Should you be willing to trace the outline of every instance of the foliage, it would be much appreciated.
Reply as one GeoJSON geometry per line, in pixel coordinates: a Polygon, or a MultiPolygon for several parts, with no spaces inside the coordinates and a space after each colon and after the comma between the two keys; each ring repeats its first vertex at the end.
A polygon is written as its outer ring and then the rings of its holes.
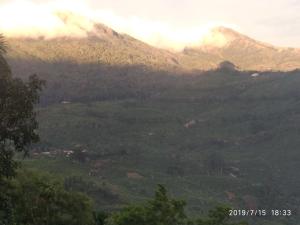
{"type": "MultiPolygon", "coordinates": [[[[155,90],[156,95],[145,99],[135,98],[114,99],[84,103],[57,104],[39,108],[40,133],[43,140],[38,145],[45,149],[72,149],[79,144],[97,157],[83,165],[79,164],[72,164],[69,158],[34,160],[26,162],[29,166],[69,175],[70,171],[81,176],[87,176],[98,160],[102,163],[93,180],[100,183],[104,180],[115,185],[116,191],[122,198],[137,201],[149,196],[154,184],[163,182],[175,192],[184,194],[187,200],[189,213],[196,214],[200,210],[207,210],[220,202],[230,202],[244,208],[248,203],[247,196],[251,196],[257,206],[278,205],[296,210],[299,208],[299,154],[298,147],[300,143],[298,126],[300,115],[299,95],[300,73],[296,71],[288,73],[261,73],[259,77],[251,78],[251,72],[241,72],[237,75],[222,73],[218,71],[211,71],[202,76],[192,77],[177,77],[168,82],[169,86],[162,90],[155,90]],[[207,175],[207,161],[214,153],[220,154],[211,165],[219,165],[207,175]],[[127,178],[126,173],[132,171],[144,176],[140,180],[127,178]],[[194,120],[194,124],[187,128],[184,124],[194,120]],[[230,200],[226,192],[234,193],[234,198],[230,200]],[[265,178],[274,173],[271,183],[265,178]],[[177,168],[184,168],[182,173],[177,172],[177,168]]],[[[105,202],[102,209],[118,208],[118,202],[105,202]]]]}
{"type": "Polygon", "coordinates": [[[13,176],[15,164],[12,159],[14,151],[22,152],[26,153],[26,147],[33,143],[37,142],[39,138],[36,132],[38,125],[36,118],[36,114],[34,111],[34,105],[38,102],[39,96],[38,94],[41,89],[43,82],[36,77],[38,76],[31,76],[28,82],[24,82],[20,79],[12,78],[10,74],[1,73],[0,76],[0,177],[9,177],[13,176]]]}
{"type": "Polygon", "coordinates": [[[13,202],[12,193],[13,187],[10,181],[8,181],[4,179],[0,180],[0,225],[15,225],[15,216],[13,208],[13,202]]]}
{"type": "Polygon", "coordinates": [[[182,201],[169,198],[166,189],[161,185],[159,185],[155,195],[154,199],[149,201],[144,205],[139,206],[137,205],[130,206],[122,210],[121,212],[113,214],[108,223],[110,225],[125,225],[129,224],[134,225],[148,224],[159,225],[167,225],[171,224],[176,225],[180,225],[187,224],[188,220],[185,214],[184,209],[185,203],[182,201]]]}
{"type": "Polygon", "coordinates": [[[209,211],[208,218],[197,219],[195,223],[197,225],[246,225],[249,223],[243,222],[233,222],[229,215],[229,212],[230,208],[225,206],[219,206],[209,211]]]}
{"type": "Polygon", "coordinates": [[[2,54],[5,52],[5,48],[2,36],[0,36],[0,185],[1,189],[0,196],[0,221],[5,224],[12,224],[14,219],[13,217],[12,200],[9,193],[10,191],[9,184],[7,179],[11,178],[15,175],[15,171],[17,164],[13,159],[15,151],[20,152],[27,153],[26,147],[38,141],[39,137],[36,132],[38,125],[36,118],[36,114],[34,111],[34,105],[39,101],[39,93],[44,83],[35,76],[30,76],[28,81],[24,82],[19,78],[13,78],[11,75],[11,71],[2,54]]]}
{"type": "Polygon", "coordinates": [[[16,177],[6,183],[9,187],[9,191],[7,196],[10,200],[12,211],[1,219],[0,225],[79,225],[143,225],[145,224],[158,225],[243,225],[247,223],[236,223],[231,221],[228,215],[229,208],[225,207],[219,207],[209,212],[208,218],[193,220],[186,215],[184,201],[171,198],[168,194],[166,189],[161,185],[158,186],[154,198],[142,204],[128,206],[122,209],[118,212],[113,212],[109,214],[105,212],[94,212],[91,200],[84,194],[65,190],[61,181],[47,174],[34,171],[22,170],[18,170],[16,177]],[[10,216],[12,218],[5,218],[10,216]]]}
{"type": "Polygon", "coordinates": [[[209,154],[206,159],[205,162],[206,169],[209,175],[217,173],[215,174],[223,175],[223,172],[225,168],[225,163],[224,158],[220,153],[216,152],[213,152],[209,154]]]}
{"type": "Polygon", "coordinates": [[[218,67],[218,69],[222,71],[223,72],[228,72],[235,71],[237,68],[232,62],[228,61],[224,61],[220,63],[218,67]]]}
{"type": "Polygon", "coordinates": [[[91,198],[92,198],[95,203],[96,207],[103,207],[104,204],[113,203],[119,202],[119,198],[110,188],[105,182],[103,184],[103,182],[99,184],[92,180],[88,180],[82,177],[74,176],[69,176],[64,179],[64,186],[67,191],[74,191],[83,193],[87,195],[91,198]]]}
{"type": "Polygon", "coordinates": [[[92,204],[89,198],[88,198],[83,194],[76,192],[68,192],[63,187],[62,182],[46,174],[40,174],[36,172],[26,171],[19,171],[16,178],[12,182],[13,188],[12,194],[13,206],[16,224],[21,225],[67,225],[87,225],[92,224],[93,219],[92,216],[92,204]]]}
{"type": "Polygon", "coordinates": [[[6,46],[4,38],[0,33],[0,75],[3,76],[8,76],[11,72],[11,71],[8,65],[6,59],[5,61],[4,55],[6,52],[6,46]]]}
{"type": "Polygon", "coordinates": [[[140,206],[136,205],[130,206],[124,209],[118,213],[114,213],[108,220],[108,225],[142,225],[146,224],[157,225],[220,225],[245,225],[248,223],[236,223],[231,221],[229,217],[229,207],[218,207],[215,209],[210,211],[209,214],[208,219],[198,219],[194,221],[191,219],[189,219],[185,212],[185,202],[180,200],[173,199],[169,197],[165,188],[161,184],[156,191],[154,199],[149,201],[145,204],[140,206]]]}
{"type": "Polygon", "coordinates": [[[96,225],[105,225],[106,221],[110,215],[107,213],[102,211],[100,212],[94,212],[93,215],[94,220],[95,224],[96,225]]]}

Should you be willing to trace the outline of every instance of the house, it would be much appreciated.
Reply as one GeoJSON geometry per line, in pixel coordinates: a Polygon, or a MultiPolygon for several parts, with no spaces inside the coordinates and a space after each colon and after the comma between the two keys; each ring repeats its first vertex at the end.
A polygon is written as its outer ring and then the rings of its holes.
{"type": "Polygon", "coordinates": [[[261,74],[257,73],[254,73],[250,76],[253,77],[257,77],[261,74]]]}

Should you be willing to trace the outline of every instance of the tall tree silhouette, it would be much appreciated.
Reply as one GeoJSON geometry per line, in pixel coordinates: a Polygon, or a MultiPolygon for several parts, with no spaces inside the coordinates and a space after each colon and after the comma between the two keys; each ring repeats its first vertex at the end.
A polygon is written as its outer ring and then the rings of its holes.
{"type": "Polygon", "coordinates": [[[0,224],[13,224],[12,220],[13,214],[11,209],[12,201],[9,194],[10,190],[10,185],[7,181],[15,175],[15,171],[17,164],[13,159],[15,152],[22,152],[26,153],[29,145],[39,140],[38,134],[36,132],[38,125],[36,118],[36,114],[34,111],[34,105],[39,101],[39,93],[41,90],[43,85],[43,81],[39,80],[36,75],[31,76],[28,81],[25,82],[20,79],[14,78],[12,76],[11,71],[4,57],[5,47],[3,36],[0,34],[0,220],[0,224]]]}

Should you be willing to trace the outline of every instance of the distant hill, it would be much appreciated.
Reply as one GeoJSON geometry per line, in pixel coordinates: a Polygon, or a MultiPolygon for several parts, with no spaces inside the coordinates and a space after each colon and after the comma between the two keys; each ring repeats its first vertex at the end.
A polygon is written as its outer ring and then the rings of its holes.
{"type": "Polygon", "coordinates": [[[219,27],[212,30],[202,41],[199,45],[199,47],[186,47],[183,52],[185,57],[184,63],[189,67],[197,69],[202,66],[202,62],[204,59],[209,62],[212,67],[217,66],[221,61],[227,60],[232,62],[242,70],[257,70],[261,71],[268,70],[279,70],[284,71],[293,70],[300,67],[300,50],[292,48],[281,48],[257,41],[249,37],[239,33],[231,29],[223,27],[219,27]]]}

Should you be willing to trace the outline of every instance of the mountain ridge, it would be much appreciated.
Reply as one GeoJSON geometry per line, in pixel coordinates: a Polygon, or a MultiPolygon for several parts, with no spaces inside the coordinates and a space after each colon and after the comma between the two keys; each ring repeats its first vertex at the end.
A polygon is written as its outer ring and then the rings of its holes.
{"type": "Polygon", "coordinates": [[[216,27],[212,29],[195,45],[187,46],[180,52],[176,52],[161,48],[157,48],[135,38],[127,34],[120,33],[105,25],[80,16],[71,12],[58,12],[57,16],[69,31],[69,36],[61,36],[49,38],[46,36],[8,38],[8,43],[9,49],[7,57],[9,61],[18,61],[34,59],[40,60],[44,62],[69,61],[79,64],[94,63],[98,64],[119,65],[142,65],[155,70],[160,70],[169,71],[175,73],[193,73],[194,71],[215,69],[223,61],[230,61],[242,70],[255,70],[259,71],[274,70],[288,71],[300,68],[300,50],[295,48],[288,48],[278,47],[262,42],[258,41],[227,27],[216,27]]]}
{"type": "Polygon", "coordinates": [[[192,62],[197,65],[197,61],[202,57],[208,57],[217,65],[222,61],[230,61],[243,70],[256,70],[260,71],[271,70],[275,70],[288,71],[300,68],[300,50],[295,48],[279,47],[256,40],[229,28],[222,27],[218,27],[213,29],[208,36],[212,36],[212,40],[219,38],[223,39],[222,46],[214,45],[210,45],[209,41],[204,40],[204,44],[197,47],[186,47],[183,52],[184,54],[192,57],[193,58],[192,62]]]}

